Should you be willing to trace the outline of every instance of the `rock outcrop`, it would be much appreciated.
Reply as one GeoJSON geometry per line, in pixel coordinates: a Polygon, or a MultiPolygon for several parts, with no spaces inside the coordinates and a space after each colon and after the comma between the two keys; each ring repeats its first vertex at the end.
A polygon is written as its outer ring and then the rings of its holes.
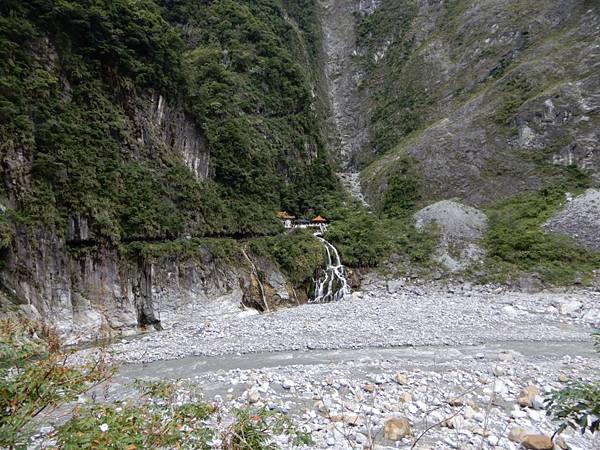
{"type": "MultiPolygon", "coordinates": [[[[226,307],[240,309],[244,305],[262,309],[263,302],[258,291],[252,270],[242,262],[238,264],[216,257],[208,246],[200,242],[188,244],[194,253],[191,257],[176,251],[170,251],[158,256],[122,253],[113,247],[101,245],[87,246],[90,236],[83,221],[73,220],[70,230],[71,242],[38,228],[35,240],[23,229],[15,227],[12,250],[6,252],[6,262],[0,273],[0,287],[12,303],[5,308],[19,311],[52,325],[65,343],[88,341],[120,335],[131,335],[147,329],[160,329],[163,323],[181,309],[192,313],[221,302],[226,307]]],[[[298,297],[288,294],[295,291],[274,264],[264,260],[258,267],[269,274],[264,283],[267,303],[272,307],[299,302],[298,297]]]]}
{"type": "Polygon", "coordinates": [[[187,115],[182,107],[170,105],[168,101],[162,94],[154,94],[143,98],[136,113],[136,119],[139,134],[138,141],[141,145],[157,148],[170,149],[181,156],[187,166],[197,180],[206,179],[210,174],[210,155],[206,141],[200,129],[187,115]]]}

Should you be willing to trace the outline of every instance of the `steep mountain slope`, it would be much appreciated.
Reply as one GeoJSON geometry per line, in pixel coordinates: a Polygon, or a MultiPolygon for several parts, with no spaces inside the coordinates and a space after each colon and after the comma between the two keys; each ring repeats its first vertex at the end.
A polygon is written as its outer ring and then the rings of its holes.
{"type": "Polygon", "coordinates": [[[561,167],[574,166],[592,177],[592,185],[600,184],[599,116],[600,104],[599,50],[600,14],[597,2],[579,0],[506,2],[502,0],[472,1],[465,0],[439,1],[384,0],[375,13],[360,13],[357,25],[357,58],[366,74],[360,82],[367,99],[362,110],[368,118],[369,144],[364,146],[359,156],[364,164],[373,161],[363,173],[366,195],[372,204],[381,205],[388,185],[404,168],[408,160],[414,163],[422,177],[421,194],[425,200],[456,197],[471,205],[485,205],[511,196],[561,183],[567,180],[561,167]]]}
{"type": "MultiPolygon", "coordinates": [[[[355,190],[362,185],[362,194],[385,230],[380,235],[404,234],[414,241],[411,229],[415,212],[435,202],[449,200],[484,209],[491,225],[479,244],[487,255],[469,275],[479,279],[538,278],[558,284],[584,278],[600,265],[599,254],[578,247],[575,241],[548,232],[542,225],[556,213],[572,195],[600,185],[600,81],[599,72],[600,10],[597,2],[581,0],[542,1],[468,0],[358,0],[352,1],[322,0],[320,4],[323,30],[324,66],[330,88],[334,139],[332,147],[345,173],[343,177],[355,190]]],[[[569,235],[577,234],[577,218],[572,218],[569,235]]],[[[393,252],[402,259],[405,251],[397,247],[393,252]]],[[[463,252],[455,247],[455,257],[463,252]]]]}
{"type": "MultiPolygon", "coordinates": [[[[202,291],[209,297],[238,291],[240,297],[257,295],[256,279],[241,253],[244,242],[211,239],[255,238],[279,233],[281,228],[273,213],[281,208],[300,213],[339,201],[337,182],[325,152],[319,115],[323,107],[314,96],[319,72],[314,65],[318,38],[310,8],[303,8],[302,2],[220,0],[208,2],[176,1],[9,0],[0,5],[0,153],[2,182],[0,186],[2,263],[0,267],[3,296],[60,323],[61,332],[94,334],[113,329],[132,329],[138,324],[158,323],[157,291],[170,290],[193,299],[202,291]]],[[[303,248],[310,265],[304,272],[289,267],[288,276],[300,283],[311,277],[322,261],[322,249],[305,238],[254,245],[266,272],[277,272],[282,256],[274,253],[274,244],[293,253],[303,248]]],[[[289,298],[284,279],[279,288],[278,302],[289,298]]]]}

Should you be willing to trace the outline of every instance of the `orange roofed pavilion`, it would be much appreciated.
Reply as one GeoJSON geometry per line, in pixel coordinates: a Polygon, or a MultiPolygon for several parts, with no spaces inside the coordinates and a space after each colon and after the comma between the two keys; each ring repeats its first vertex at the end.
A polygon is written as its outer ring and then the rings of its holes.
{"type": "Polygon", "coordinates": [[[285,211],[278,211],[277,213],[277,217],[282,220],[290,220],[295,219],[295,216],[290,215],[290,214],[285,211]]]}
{"type": "Polygon", "coordinates": [[[314,223],[320,223],[318,224],[326,223],[327,221],[326,219],[319,215],[312,219],[313,224],[314,223]]]}

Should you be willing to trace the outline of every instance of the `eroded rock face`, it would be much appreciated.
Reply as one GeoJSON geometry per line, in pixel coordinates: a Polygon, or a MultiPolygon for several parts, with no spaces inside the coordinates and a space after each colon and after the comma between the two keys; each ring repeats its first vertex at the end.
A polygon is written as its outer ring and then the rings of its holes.
{"type": "Polygon", "coordinates": [[[332,113],[331,122],[329,126],[331,130],[330,143],[334,156],[343,169],[350,171],[355,164],[355,159],[364,148],[368,140],[368,126],[364,108],[364,94],[360,89],[361,82],[365,75],[364,71],[354,59],[358,54],[356,39],[355,18],[354,14],[361,11],[366,14],[374,12],[379,5],[379,1],[373,0],[320,0],[319,4],[323,37],[323,62],[326,81],[328,85],[329,103],[332,113]]]}
{"type": "MultiPolygon", "coordinates": [[[[600,56],[595,45],[600,35],[600,14],[598,9],[574,0],[563,0],[545,3],[522,1],[510,5],[506,0],[494,0],[489,2],[465,1],[452,9],[446,1],[417,1],[402,33],[396,33],[394,29],[379,31],[378,42],[369,49],[372,69],[363,82],[368,93],[370,142],[381,147],[382,156],[361,172],[364,191],[368,204],[377,206],[385,194],[389,182],[402,167],[397,162],[407,155],[412,159],[423,179],[421,190],[425,199],[457,198],[463,203],[478,207],[558,183],[560,170],[542,168],[573,165],[591,176],[596,187],[600,182],[600,98],[598,94],[600,75],[590,68],[597,66],[600,56]],[[413,118],[416,123],[410,127],[411,134],[401,131],[413,118]],[[385,56],[378,57],[378,48],[386,44],[385,56]]],[[[383,3],[378,13],[401,16],[405,11],[397,0],[383,3]]]]}
{"type": "Polygon", "coordinates": [[[290,292],[294,292],[292,287],[286,281],[283,275],[275,268],[273,264],[267,261],[260,261],[256,266],[260,273],[260,275],[252,270],[249,275],[248,283],[245,287],[242,303],[246,306],[261,311],[270,311],[291,303],[297,303],[299,299],[295,296],[291,297],[290,292]],[[260,279],[262,274],[265,274],[265,279],[260,279]]]}
{"type": "Polygon", "coordinates": [[[556,233],[565,235],[571,237],[580,245],[585,248],[593,250],[600,251],[600,190],[590,189],[586,193],[571,200],[556,214],[544,224],[544,230],[548,233],[556,233]]]}
{"type": "MultiPolygon", "coordinates": [[[[2,257],[7,262],[0,270],[0,286],[12,304],[16,303],[25,314],[44,321],[55,328],[64,342],[71,343],[134,333],[147,328],[160,328],[161,321],[172,311],[184,305],[196,304],[200,309],[207,301],[227,296],[230,303],[240,305],[249,284],[249,274],[242,268],[226,266],[210,258],[200,261],[183,261],[175,256],[152,261],[120,254],[117,249],[99,242],[94,223],[87,215],[74,213],[68,219],[64,236],[60,236],[40,226],[31,231],[16,222],[10,221],[14,239],[10,247],[2,249],[2,257]]],[[[196,179],[201,180],[210,176],[210,159],[207,145],[201,131],[178,104],[157,93],[149,93],[133,98],[132,132],[137,135],[138,151],[162,152],[179,155],[196,179]]],[[[7,206],[13,207],[22,190],[26,191],[29,184],[26,174],[31,172],[31,162],[25,149],[10,149],[3,166],[7,206]]]]}
{"type": "Polygon", "coordinates": [[[422,209],[415,214],[415,227],[420,230],[433,225],[438,227],[440,234],[440,241],[438,251],[438,260],[451,271],[459,270],[484,257],[485,253],[479,242],[487,230],[487,218],[484,213],[475,208],[463,205],[457,202],[445,200],[430,205],[422,209]]]}
{"type": "Polygon", "coordinates": [[[13,250],[7,254],[7,265],[0,274],[4,291],[28,314],[41,319],[55,327],[60,336],[67,342],[81,341],[110,336],[115,332],[126,334],[135,332],[140,318],[148,308],[143,302],[147,289],[141,277],[143,271],[120,262],[117,251],[106,248],[99,248],[92,252],[81,249],[69,251],[65,240],[38,228],[34,240],[24,231],[16,228],[13,250]]]}
{"type": "MultiPolygon", "coordinates": [[[[200,246],[198,258],[192,259],[173,254],[151,259],[120,254],[116,249],[104,246],[87,246],[90,237],[81,218],[73,218],[69,234],[72,240],[67,241],[39,228],[33,240],[25,230],[15,228],[13,248],[6,255],[6,265],[0,273],[1,288],[22,313],[55,327],[64,343],[74,343],[121,335],[130,335],[146,329],[159,328],[182,311],[192,315],[207,308],[239,311],[243,303],[252,305],[257,302],[250,269],[243,265],[235,265],[215,259],[208,248],[200,246]]],[[[269,305],[281,306],[292,300],[288,293],[293,290],[280,272],[269,265],[269,275],[266,283],[269,305]]]]}
{"type": "Polygon", "coordinates": [[[210,176],[210,156],[207,144],[199,128],[187,115],[182,107],[178,106],[160,94],[154,94],[141,99],[136,114],[136,121],[139,128],[139,141],[142,145],[157,146],[171,149],[181,155],[186,165],[198,180],[204,179],[210,176]]]}

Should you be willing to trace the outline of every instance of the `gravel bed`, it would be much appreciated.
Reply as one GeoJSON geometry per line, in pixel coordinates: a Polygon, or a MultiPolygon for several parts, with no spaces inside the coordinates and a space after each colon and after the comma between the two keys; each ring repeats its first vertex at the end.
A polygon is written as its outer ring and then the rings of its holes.
{"type": "MultiPolygon", "coordinates": [[[[514,343],[507,342],[505,347],[420,348],[413,352],[390,350],[382,352],[367,350],[349,351],[345,360],[325,363],[318,362],[328,358],[328,352],[318,353],[316,363],[293,364],[293,354],[304,356],[307,351],[283,355],[280,366],[260,367],[264,362],[262,355],[254,361],[256,368],[244,369],[217,370],[189,360],[150,363],[141,370],[121,373],[120,382],[130,378],[180,378],[202,388],[207,401],[217,403],[224,412],[241,407],[266,407],[288,414],[299,429],[311,433],[314,449],[339,449],[364,448],[411,448],[419,438],[416,449],[488,449],[497,448],[515,450],[521,448],[514,438],[519,432],[551,436],[559,425],[547,418],[543,399],[546,394],[562,387],[570,380],[597,380],[600,373],[600,359],[590,351],[584,356],[575,354],[585,347],[578,344],[557,343],[532,346],[518,345],[519,351],[513,350],[514,343]],[[389,418],[405,418],[411,426],[411,434],[395,442],[385,438],[384,425],[389,418]],[[518,403],[522,390],[529,386],[538,391],[531,399],[531,404],[523,406],[518,403]],[[180,370],[191,363],[196,370],[180,370]],[[560,355],[561,350],[574,355],[560,355]]],[[[561,434],[560,442],[575,450],[588,450],[600,448],[600,440],[588,433],[584,435],[568,430],[561,434]]],[[[275,438],[282,448],[293,448],[283,435],[275,438]]],[[[244,365],[242,357],[237,363],[244,365]]]]}
{"type": "MultiPolygon", "coordinates": [[[[214,303],[181,309],[177,315],[163,317],[164,331],[112,343],[108,348],[113,357],[126,363],[110,388],[115,396],[123,395],[133,378],[160,378],[181,379],[201,387],[207,400],[219,404],[224,413],[240,406],[266,407],[287,413],[300,429],[310,432],[314,449],[387,448],[410,448],[427,449],[520,449],[519,439],[528,434],[551,436],[558,425],[546,416],[544,397],[570,380],[599,380],[600,358],[591,345],[590,332],[600,324],[600,293],[589,291],[529,294],[464,285],[456,287],[428,285],[415,287],[370,285],[366,292],[357,292],[338,303],[301,306],[265,314],[239,310],[236,305],[214,303]],[[392,440],[386,438],[385,427],[390,418],[404,421],[410,429],[405,437],[392,440]],[[529,404],[522,404],[519,399],[524,388],[533,390],[529,404]]],[[[600,449],[598,437],[566,430],[555,444],[574,450],[600,449]]],[[[293,448],[284,435],[275,437],[281,448],[293,448]]]]}
{"type": "Polygon", "coordinates": [[[198,355],[217,355],[309,349],[346,349],[432,345],[468,345],[511,340],[540,341],[588,341],[591,327],[600,325],[600,294],[593,292],[527,294],[511,292],[424,292],[421,287],[417,293],[406,291],[391,294],[382,290],[358,292],[341,302],[315,305],[306,305],[259,315],[251,311],[231,312],[230,304],[222,315],[213,307],[207,309],[202,306],[181,310],[177,316],[163,318],[164,330],[141,337],[116,342],[109,347],[116,359],[129,362],[144,362],[198,355]]]}

